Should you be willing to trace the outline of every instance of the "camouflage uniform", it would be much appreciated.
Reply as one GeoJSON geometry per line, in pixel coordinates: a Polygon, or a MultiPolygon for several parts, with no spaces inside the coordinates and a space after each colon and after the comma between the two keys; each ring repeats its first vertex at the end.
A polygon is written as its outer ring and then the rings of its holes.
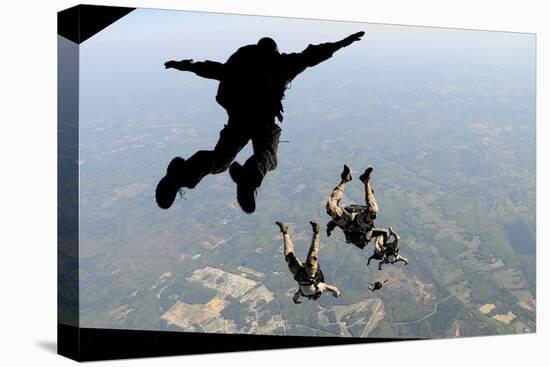
{"type": "MultiPolygon", "coordinates": [[[[359,212],[351,212],[339,206],[347,180],[342,179],[338,186],[335,187],[330,196],[326,204],[327,214],[331,217],[334,224],[343,230],[346,235],[347,240],[348,238],[347,234],[356,233],[366,233],[372,230],[379,208],[369,181],[364,182],[365,192],[366,208],[359,212]]],[[[354,243],[362,248],[365,246],[354,243]]]]}
{"type": "MultiPolygon", "coordinates": [[[[294,250],[294,245],[291,236],[288,232],[283,231],[284,253],[285,259],[288,265],[290,272],[296,277],[300,271],[304,271],[307,276],[311,279],[317,278],[319,272],[318,253],[320,246],[320,237],[319,232],[314,232],[306,261],[303,265],[296,256],[294,250]]],[[[321,294],[326,291],[332,292],[333,296],[338,297],[340,293],[337,287],[325,283],[322,281],[317,283],[309,282],[305,282],[311,284],[299,284],[299,289],[294,295],[293,299],[295,303],[299,303],[298,299],[302,296],[317,300],[321,294]]]]}
{"type": "Polygon", "coordinates": [[[385,244],[387,240],[388,236],[388,230],[378,228],[374,228],[371,233],[371,236],[375,238],[374,247],[374,252],[372,256],[368,260],[367,265],[369,265],[371,259],[382,260],[384,256],[385,244]]]}
{"type": "MultiPolygon", "coordinates": [[[[400,236],[390,228],[389,235],[383,242],[382,250],[383,256],[382,261],[379,262],[378,269],[382,271],[382,264],[392,264],[396,262],[403,261],[407,266],[408,260],[404,257],[399,254],[399,244],[400,236]],[[393,241],[388,240],[390,237],[394,237],[393,241]]],[[[369,260],[370,263],[370,257],[369,260]]]]}

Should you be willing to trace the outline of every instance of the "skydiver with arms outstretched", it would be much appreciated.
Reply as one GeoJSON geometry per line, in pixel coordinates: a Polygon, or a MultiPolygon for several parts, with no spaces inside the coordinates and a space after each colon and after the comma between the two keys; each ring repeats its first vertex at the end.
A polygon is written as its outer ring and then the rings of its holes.
{"type": "MultiPolygon", "coordinates": [[[[406,266],[408,263],[408,259],[400,255],[399,254],[399,244],[400,236],[395,232],[391,226],[389,228],[389,235],[384,242],[383,247],[383,256],[382,261],[379,262],[378,269],[382,271],[382,265],[387,264],[393,264],[397,262],[404,262],[406,266]],[[390,237],[394,238],[390,242],[390,237]]],[[[366,265],[369,266],[370,258],[366,265]]]]}
{"type": "Polygon", "coordinates": [[[280,222],[275,222],[279,228],[283,236],[284,246],[284,255],[290,271],[293,275],[299,286],[298,290],[293,297],[293,302],[297,304],[301,303],[300,297],[305,297],[311,300],[317,301],[325,291],[331,292],[334,297],[340,297],[340,292],[337,287],[324,283],[324,276],[320,268],[318,261],[318,254],[320,246],[319,224],[315,222],[310,222],[313,232],[312,242],[305,263],[302,264],[297,258],[294,251],[294,247],[291,236],[288,232],[288,225],[280,222]]]}
{"type": "Polygon", "coordinates": [[[165,68],[192,72],[201,77],[219,81],[219,85],[216,100],[228,113],[228,121],[220,133],[219,139],[213,150],[200,150],[187,159],[176,157],[169,164],[165,175],[157,185],[155,197],[157,204],[165,210],[171,206],[180,188],[194,188],[206,175],[220,173],[229,169],[230,176],[237,186],[237,200],[245,213],[253,213],[256,207],[255,194],[267,172],[275,169],[277,164],[277,151],[281,129],[274,120],[283,121],[282,101],[286,89],[291,81],[308,67],[312,67],[332,57],[333,53],[361,39],[365,32],[357,32],[339,41],[309,46],[300,53],[280,53],[274,40],[267,37],[261,38],[257,43],[239,48],[225,63],[210,61],[196,62],[192,60],[170,61],[165,63],[165,68]],[[247,145],[252,140],[253,155],[242,165],[234,160],[237,154],[247,145]]]}

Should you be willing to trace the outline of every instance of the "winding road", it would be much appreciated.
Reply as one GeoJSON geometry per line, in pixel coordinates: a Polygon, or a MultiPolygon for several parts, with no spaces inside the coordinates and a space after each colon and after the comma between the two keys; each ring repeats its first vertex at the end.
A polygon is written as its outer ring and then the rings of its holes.
{"type": "Polygon", "coordinates": [[[402,325],[418,323],[434,315],[437,311],[437,309],[439,304],[444,302],[453,296],[452,294],[451,294],[446,297],[440,301],[434,304],[434,308],[432,312],[417,320],[412,321],[408,321],[392,322],[392,324],[397,325],[402,325]]]}

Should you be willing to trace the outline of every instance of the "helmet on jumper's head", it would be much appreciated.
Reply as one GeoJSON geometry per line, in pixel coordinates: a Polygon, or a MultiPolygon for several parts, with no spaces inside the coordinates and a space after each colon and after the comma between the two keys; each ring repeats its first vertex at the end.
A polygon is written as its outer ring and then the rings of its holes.
{"type": "Polygon", "coordinates": [[[262,48],[269,51],[279,53],[278,47],[277,44],[272,38],[268,37],[263,37],[258,41],[257,45],[262,48]]]}

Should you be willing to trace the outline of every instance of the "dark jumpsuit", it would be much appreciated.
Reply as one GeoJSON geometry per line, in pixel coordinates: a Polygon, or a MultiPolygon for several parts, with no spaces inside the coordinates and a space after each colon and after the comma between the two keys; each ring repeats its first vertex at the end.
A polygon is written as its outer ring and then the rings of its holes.
{"type": "Polygon", "coordinates": [[[208,61],[191,63],[186,69],[202,77],[220,81],[216,100],[228,113],[228,122],[220,133],[219,139],[213,150],[202,150],[197,152],[187,160],[184,186],[194,188],[206,175],[220,173],[228,169],[238,153],[252,140],[253,154],[243,165],[245,176],[253,187],[259,187],[265,175],[277,166],[277,151],[281,130],[274,120],[282,121],[282,101],[286,87],[294,78],[308,67],[314,66],[330,58],[341,46],[335,43],[324,43],[319,45],[310,45],[301,53],[282,54],[266,51],[256,45],[250,45],[239,48],[224,64],[218,62],[208,61]]]}

